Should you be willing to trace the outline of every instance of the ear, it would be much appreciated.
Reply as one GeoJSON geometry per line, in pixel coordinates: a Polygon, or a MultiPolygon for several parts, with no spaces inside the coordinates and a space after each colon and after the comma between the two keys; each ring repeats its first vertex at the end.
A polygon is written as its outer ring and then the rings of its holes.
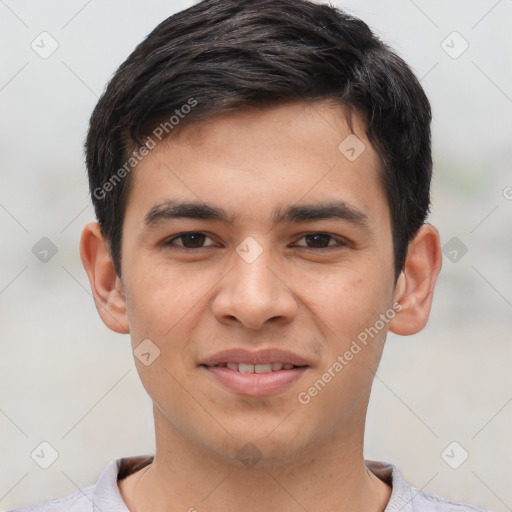
{"type": "Polygon", "coordinates": [[[88,276],[97,310],[105,325],[114,331],[123,334],[130,332],[126,309],[126,303],[122,283],[116,274],[113,263],[108,250],[106,242],[103,237],[98,223],[90,223],[84,227],[80,244],[80,253],[82,262],[88,276]]]}
{"type": "Polygon", "coordinates": [[[419,230],[416,236],[409,244],[405,265],[397,281],[394,298],[395,302],[400,304],[402,308],[390,322],[389,329],[393,333],[401,335],[409,335],[417,333],[426,325],[430,312],[435,284],[442,265],[442,258],[439,234],[436,228],[429,224],[424,224],[419,230]]]}

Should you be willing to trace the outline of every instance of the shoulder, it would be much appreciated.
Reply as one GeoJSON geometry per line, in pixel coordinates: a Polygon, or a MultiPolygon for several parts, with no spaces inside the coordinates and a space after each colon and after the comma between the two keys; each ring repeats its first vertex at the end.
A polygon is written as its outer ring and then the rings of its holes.
{"type": "Polygon", "coordinates": [[[420,490],[408,484],[403,478],[399,469],[395,466],[389,463],[377,461],[366,461],[367,468],[380,479],[392,487],[391,497],[386,507],[384,512],[452,512],[487,512],[484,510],[462,502],[451,500],[420,490]]]}
{"type": "Polygon", "coordinates": [[[421,510],[427,512],[487,512],[484,510],[462,502],[446,499],[411,487],[415,492],[414,505],[418,506],[421,505],[421,510]]]}
{"type": "Polygon", "coordinates": [[[149,455],[128,457],[109,462],[104,468],[95,485],[90,486],[68,495],[36,504],[22,507],[9,512],[130,512],[123,500],[118,487],[118,481],[137,471],[152,462],[153,457],[149,455]]]}
{"type": "Polygon", "coordinates": [[[94,486],[89,487],[66,496],[27,506],[16,509],[10,512],[62,512],[66,511],[73,512],[92,512],[94,508],[92,495],[93,495],[94,486]]]}

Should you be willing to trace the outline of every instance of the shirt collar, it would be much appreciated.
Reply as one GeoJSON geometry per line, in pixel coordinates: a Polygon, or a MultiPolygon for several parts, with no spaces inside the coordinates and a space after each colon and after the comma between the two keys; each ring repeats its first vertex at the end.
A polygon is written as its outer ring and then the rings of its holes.
{"type": "MultiPolygon", "coordinates": [[[[103,470],[98,479],[92,494],[94,512],[130,512],[123,500],[118,485],[118,481],[150,464],[153,459],[152,455],[139,456],[122,458],[109,462],[103,470]]],[[[392,493],[384,512],[413,511],[413,488],[406,483],[397,467],[386,462],[366,460],[365,463],[368,469],[377,477],[392,487],[392,493]]]]}

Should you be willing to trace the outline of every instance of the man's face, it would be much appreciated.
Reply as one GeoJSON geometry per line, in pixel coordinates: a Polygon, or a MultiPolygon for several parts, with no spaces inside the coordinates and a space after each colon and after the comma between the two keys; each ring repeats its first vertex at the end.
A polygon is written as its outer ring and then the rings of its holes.
{"type": "Polygon", "coordinates": [[[122,284],[126,299],[133,349],[146,339],[143,362],[135,359],[143,384],[154,402],[158,435],[176,435],[221,457],[232,458],[251,442],[267,464],[278,459],[282,462],[336,442],[361,441],[371,383],[380,358],[388,323],[394,301],[393,249],[389,210],[380,176],[379,160],[356,117],[353,135],[338,149],[350,132],[342,108],[320,103],[313,106],[295,104],[216,117],[202,124],[185,128],[179,136],[157,146],[134,170],[123,229],[122,262],[122,284]],[[227,216],[225,220],[201,214],[200,209],[178,208],[181,203],[204,203],[227,216]],[[299,368],[279,370],[279,362],[294,364],[299,368]]]}

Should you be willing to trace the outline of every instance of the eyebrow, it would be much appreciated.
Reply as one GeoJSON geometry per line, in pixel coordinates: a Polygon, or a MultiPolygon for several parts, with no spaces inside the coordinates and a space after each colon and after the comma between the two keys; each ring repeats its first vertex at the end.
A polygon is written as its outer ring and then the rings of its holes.
{"type": "MultiPolygon", "coordinates": [[[[275,225],[287,222],[296,223],[320,220],[339,219],[350,222],[365,228],[369,228],[369,218],[361,211],[348,205],[342,201],[329,201],[331,202],[294,205],[279,208],[273,212],[272,219],[275,225]]],[[[168,220],[185,218],[189,219],[212,220],[219,221],[225,224],[232,224],[238,219],[239,215],[229,215],[223,208],[203,202],[169,200],[154,206],[147,212],[144,218],[144,225],[148,228],[152,228],[168,220]]]]}

